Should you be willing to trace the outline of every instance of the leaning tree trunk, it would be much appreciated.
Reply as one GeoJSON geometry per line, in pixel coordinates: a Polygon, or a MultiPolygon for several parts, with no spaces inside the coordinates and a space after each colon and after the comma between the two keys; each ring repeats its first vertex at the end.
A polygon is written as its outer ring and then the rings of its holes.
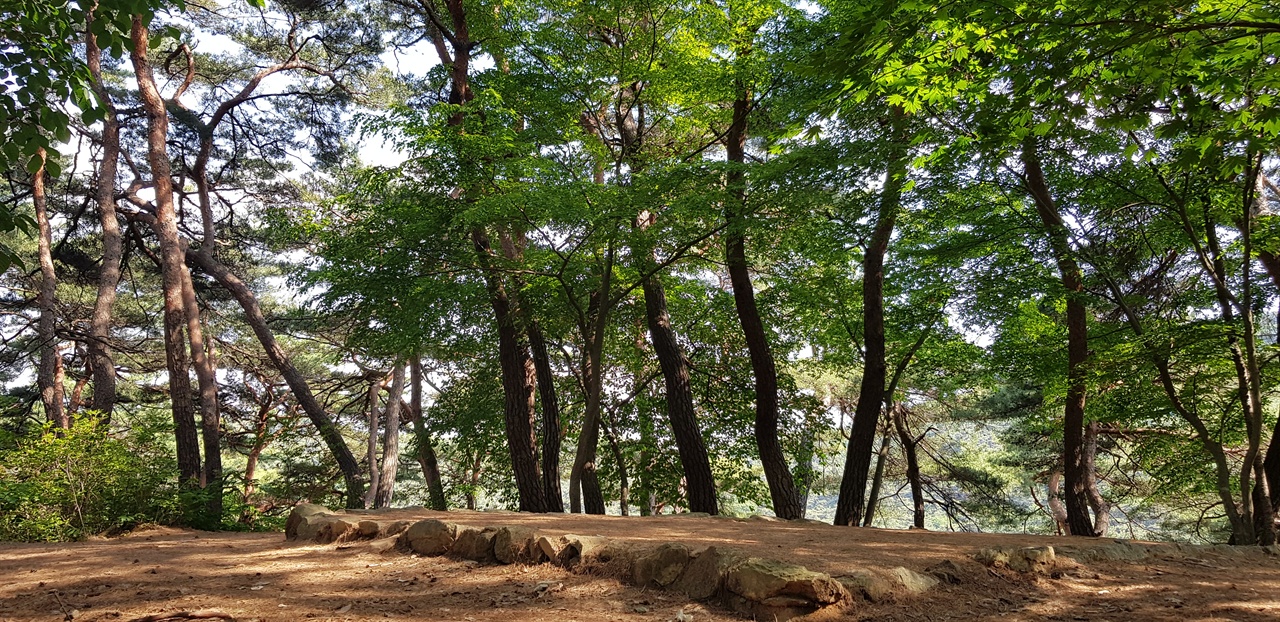
{"type": "Polygon", "coordinates": [[[174,422],[180,482],[186,485],[197,484],[201,476],[200,451],[192,400],[185,337],[186,314],[182,293],[183,273],[186,269],[185,254],[178,232],[173,193],[171,166],[166,144],[168,127],[167,110],[155,81],[147,56],[149,34],[139,15],[132,18],[131,36],[132,42],[131,56],[142,102],[148,120],[147,141],[155,200],[155,231],[159,241],[162,272],[165,347],[171,405],[174,422]]]}
{"type": "MultiPolygon", "coordinates": [[[[90,322],[90,338],[88,342],[88,355],[92,371],[93,383],[92,408],[109,422],[116,400],[116,370],[110,344],[110,332],[113,306],[116,298],[123,254],[123,240],[116,211],[115,182],[120,150],[120,130],[114,106],[103,82],[101,70],[101,51],[90,26],[86,30],[87,63],[92,77],[92,87],[105,110],[101,140],[102,148],[102,160],[97,174],[96,195],[103,240],[103,252],[96,298],[90,322]]],[[[93,18],[90,10],[88,18],[91,24],[93,18]]]]}
{"type": "Polygon", "coordinates": [[[423,418],[422,386],[423,382],[421,360],[415,355],[410,364],[410,408],[416,442],[417,458],[422,468],[428,489],[428,497],[431,510],[446,511],[448,507],[438,463],[438,458],[423,418]]]}
{"type": "Polygon", "coordinates": [[[1068,384],[1063,423],[1064,428],[1063,453],[1065,488],[1064,494],[1070,534],[1096,536],[1089,512],[1087,493],[1087,478],[1083,458],[1086,390],[1085,377],[1088,354],[1087,313],[1082,298],[1084,291],[1082,270],[1071,255],[1068,232],[1050,192],[1036,152],[1034,139],[1027,139],[1021,154],[1028,190],[1034,202],[1055,260],[1058,266],[1062,283],[1067,292],[1066,319],[1068,334],[1068,384]]]}
{"type": "Polygon", "coordinates": [[[803,510],[789,466],[779,440],[779,405],[777,372],[767,335],[755,298],[745,248],[745,229],[748,210],[746,204],[745,153],[746,131],[751,99],[750,90],[740,84],[733,108],[733,117],[726,139],[728,161],[736,165],[726,176],[730,197],[725,203],[725,217],[728,225],[725,232],[726,262],[732,286],[736,310],[749,352],[754,379],[756,413],[754,425],[755,439],[770,492],[774,512],[780,519],[801,519],[803,510]]]}
{"type": "Polygon", "coordinates": [[[302,373],[294,366],[291,359],[277,343],[253,291],[235,275],[214,259],[206,247],[199,252],[188,253],[189,257],[236,299],[245,313],[245,318],[275,368],[280,371],[294,396],[320,435],[342,472],[346,489],[345,503],[348,508],[360,507],[364,489],[364,484],[358,463],[334,421],[315,397],[302,373]]]}
{"type": "Polygon", "coordinates": [[[887,377],[884,314],[884,260],[901,205],[901,197],[905,183],[909,155],[903,130],[904,119],[899,111],[893,111],[892,150],[887,164],[886,177],[871,238],[865,249],[863,263],[864,369],[841,482],[834,524],[855,526],[861,523],[865,508],[865,496],[874,440],[880,418],[887,377]]]}
{"type": "Polygon", "coordinates": [[[374,499],[374,508],[390,508],[394,495],[394,490],[399,461],[399,431],[401,419],[400,415],[405,379],[404,365],[398,360],[392,376],[388,405],[385,411],[385,418],[382,455],[379,478],[374,499]]]}
{"type": "Polygon", "coordinates": [[[40,165],[32,179],[32,193],[38,229],[38,252],[41,277],[38,297],[39,317],[37,328],[39,347],[39,358],[37,382],[47,421],[59,429],[70,428],[70,419],[64,406],[64,389],[58,377],[59,357],[56,329],[56,298],[57,278],[52,256],[52,233],[48,215],[45,185],[45,151],[39,148],[40,165]]]}
{"type": "MultiPolygon", "coordinates": [[[[669,418],[686,481],[689,511],[719,514],[715,485],[705,444],[698,426],[687,364],[669,317],[664,287],[654,273],[643,280],[647,323],[652,343],[664,377],[669,418]]],[[[646,254],[650,268],[654,263],[652,249],[647,249],[646,254]]]]}

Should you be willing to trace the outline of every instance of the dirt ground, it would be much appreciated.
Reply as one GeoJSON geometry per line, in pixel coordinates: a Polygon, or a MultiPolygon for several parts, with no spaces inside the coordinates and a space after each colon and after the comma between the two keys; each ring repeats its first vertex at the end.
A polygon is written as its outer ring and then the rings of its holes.
{"type": "MultiPolygon", "coordinates": [[[[174,619],[180,612],[226,616],[242,621],[332,620],[336,621],[409,620],[570,622],[579,621],[727,622],[741,618],[712,604],[694,603],[674,594],[642,590],[612,579],[572,573],[554,566],[484,566],[471,562],[380,552],[369,542],[328,545],[284,542],[282,534],[207,533],[163,528],[139,531],[119,538],[61,545],[0,544],[0,621],[174,619]]],[[[688,518],[587,517],[453,512],[448,520],[477,526],[523,524],[548,532],[600,535],[644,541],[728,546],[836,575],[858,568],[907,567],[920,572],[945,559],[960,566],[959,584],[944,583],[922,595],[875,603],[860,601],[843,615],[846,620],[1112,620],[1246,621],[1280,620],[1280,558],[1255,555],[1240,558],[1207,553],[1183,559],[1097,562],[1069,570],[1056,578],[990,570],[970,560],[974,551],[991,546],[1082,545],[1091,541],[1073,538],[841,528],[826,525],[688,518]]],[[[418,517],[441,516],[418,510],[391,514],[418,517]]]]}

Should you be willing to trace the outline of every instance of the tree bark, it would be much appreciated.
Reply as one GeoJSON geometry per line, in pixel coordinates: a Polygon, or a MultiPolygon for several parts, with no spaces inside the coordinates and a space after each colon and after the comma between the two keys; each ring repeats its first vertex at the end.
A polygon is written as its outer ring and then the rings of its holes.
{"type": "Polygon", "coordinates": [[[879,501],[879,497],[883,482],[883,476],[890,443],[890,432],[886,429],[881,432],[881,444],[876,456],[875,468],[867,498],[867,504],[862,523],[863,527],[870,527],[873,522],[879,501]]]}
{"type": "MultiPolygon", "coordinates": [[[[647,322],[651,340],[664,377],[669,421],[672,428],[686,481],[689,509],[693,512],[703,512],[713,515],[719,514],[715,485],[705,444],[698,426],[687,364],[669,317],[664,287],[655,274],[645,279],[643,283],[647,322]]],[[[655,262],[651,247],[640,254],[646,258],[650,268],[655,262]]],[[[642,269],[642,274],[653,271],[642,269]]],[[[641,229],[648,223],[641,223],[641,229]]]]}
{"type": "Polygon", "coordinates": [[[536,374],[538,392],[542,409],[542,486],[547,512],[563,513],[564,509],[559,464],[561,445],[561,427],[559,403],[554,383],[555,379],[543,334],[536,321],[529,317],[526,330],[536,374]]]}
{"type": "Polygon", "coordinates": [[[1089,505],[1093,512],[1094,519],[1093,530],[1098,537],[1106,537],[1110,521],[1110,505],[1102,495],[1098,483],[1096,464],[1097,447],[1100,424],[1096,421],[1091,421],[1086,425],[1084,437],[1083,456],[1083,468],[1086,479],[1086,493],[1089,505]]]}
{"type": "Polygon", "coordinates": [[[585,384],[586,396],[582,430],[579,437],[570,479],[570,510],[575,513],[585,510],[589,514],[605,514],[605,506],[596,468],[596,463],[601,422],[603,391],[603,351],[608,312],[614,254],[612,246],[608,251],[599,289],[593,295],[592,304],[588,306],[594,311],[584,337],[586,348],[583,358],[583,380],[585,384]]]}
{"type": "Polygon", "coordinates": [[[1062,474],[1060,470],[1054,470],[1050,475],[1046,486],[1047,492],[1047,500],[1051,515],[1054,521],[1057,535],[1065,535],[1069,533],[1069,529],[1067,525],[1067,513],[1064,505],[1059,497],[1061,480],[1062,474]]]}
{"type": "Polygon", "coordinates": [[[1084,291],[1082,270],[1071,254],[1068,232],[1049,190],[1036,150],[1034,139],[1028,139],[1024,144],[1021,154],[1028,190],[1035,205],[1060,273],[1060,278],[1067,293],[1066,310],[1066,321],[1068,333],[1068,384],[1063,423],[1064,430],[1063,451],[1065,486],[1064,494],[1069,528],[1072,535],[1096,536],[1089,512],[1087,493],[1087,476],[1084,470],[1083,445],[1086,391],[1085,376],[1088,357],[1087,311],[1082,298],[1084,291]]]}
{"type": "MultiPolygon", "coordinates": [[[[103,82],[101,70],[101,51],[91,27],[86,29],[87,64],[92,78],[92,87],[105,110],[102,135],[102,160],[98,171],[95,189],[103,240],[103,252],[96,298],[91,318],[88,351],[93,380],[92,408],[106,421],[110,421],[116,398],[116,370],[110,344],[110,332],[113,306],[116,298],[123,254],[123,240],[116,211],[115,182],[120,150],[119,126],[114,106],[103,82]]],[[[88,18],[90,26],[93,19],[91,10],[88,18]]]]}
{"type": "Polygon", "coordinates": [[[63,430],[70,428],[70,419],[66,411],[64,401],[64,388],[59,380],[58,368],[60,356],[56,331],[56,298],[57,278],[52,256],[52,234],[47,208],[47,200],[45,186],[45,151],[40,149],[37,155],[41,163],[32,180],[32,194],[38,230],[38,252],[41,278],[37,301],[39,316],[37,327],[37,336],[39,344],[39,356],[37,383],[47,421],[56,428],[63,430]]]}
{"type": "Polygon", "coordinates": [[[861,523],[865,507],[865,495],[874,439],[880,418],[887,377],[884,313],[884,260],[901,205],[901,196],[905,183],[909,155],[903,130],[904,120],[900,111],[894,110],[892,144],[886,168],[886,180],[881,196],[872,236],[864,252],[863,264],[864,366],[834,521],[836,525],[857,525],[861,523]]]}
{"type": "Polygon", "coordinates": [[[381,472],[378,465],[377,444],[379,415],[378,410],[378,403],[382,385],[382,381],[376,380],[371,383],[367,393],[368,410],[367,419],[368,432],[367,436],[366,457],[369,476],[369,486],[365,493],[363,503],[365,509],[373,509],[380,482],[381,472]]]}
{"type": "Polygon", "coordinates": [[[428,489],[428,496],[431,509],[439,511],[446,511],[448,507],[438,463],[438,458],[426,427],[423,415],[422,388],[423,378],[420,358],[416,354],[410,362],[410,407],[416,440],[417,458],[422,468],[428,489]]]}
{"type": "Polygon", "coordinates": [[[334,421],[314,396],[304,376],[293,364],[291,359],[277,343],[260,308],[256,296],[247,285],[220,263],[215,260],[206,248],[202,248],[201,252],[189,253],[189,257],[236,299],[245,313],[245,318],[274,366],[279,370],[299,404],[319,433],[343,474],[346,489],[346,507],[351,508],[360,507],[364,486],[358,463],[334,421]]]}
{"type": "Polygon", "coordinates": [[[898,435],[907,463],[906,475],[911,490],[913,505],[913,527],[919,529],[925,529],[925,511],[922,485],[917,452],[917,445],[920,439],[913,436],[907,426],[905,409],[895,403],[891,413],[893,424],[898,435]]]}
{"type": "Polygon", "coordinates": [[[178,233],[173,194],[171,167],[166,144],[168,125],[167,112],[147,58],[149,35],[140,15],[135,15],[132,20],[131,33],[132,45],[131,56],[142,102],[148,121],[147,140],[156,208],[154,228],[159,241],[164,297],[164,333],[171,406],[174,421],[180,482],[187,485],[198,483],[202,473],[199,444],[192,401],[185,337],[186,313],[183,302],[182,287],[185,264],[185,253],[178,233]]]}
{"type": "Polygon", "coordinates": [[[520,511],[547,512],[547,506],[536,458],[537,444],[534,434],[536,418],[535,398],[536,371],[518,326],[501,275],[490,266],[492,250],[488,235],[481,227],[472,230],[472,240],[484,275],[499,336],[499,356],[504,394],[504,418],[509,450],[518,491],[520,511]]]}
{"type": "Polygon", "coordinates": [[[200,311],[190,274],[185,264],[181,272],[183,305],[190,347],[192,365],[196,372],[200,402],[200,425],[204,456],[200,483],[207,497],[206,515],[203,519],[203,527],[214,530],[221,524],[222,506],[222,472],[220,442],[220,411],[217,394],[217,385],[214,363],[205,343],[200,311]]]}
{"type": "Polygon", "coordinates": [[[745,248],[746,217],[748,213],[746,201],[745,148],[751,100],[750,90],[740,83],[733,107],[733,118],[726,137],[727,160],[736,166],[725,175],[730,198],[725,203],[725,217],[728,225],[725,232],[726,258],[738,319],[746,341],[753,370],[756,412],[754,426],[755,439],[770,492],[773,509],[776,516],[785,519],[800,519],[803,511],[791,472],[778,437],[779,409],[777,371],[765,328],[756,303],[745,248]]]}
{"type": "Polygon", "coordinates": [[[392,503],[399,461],[399,431],[401,420],[401,409],[405,378],[403,361],[396,361],[392,376],[388,405],[385,411],[385,418],[382,455],[379,480],[374,501],[374,508],[389,508],[392,503]]]}

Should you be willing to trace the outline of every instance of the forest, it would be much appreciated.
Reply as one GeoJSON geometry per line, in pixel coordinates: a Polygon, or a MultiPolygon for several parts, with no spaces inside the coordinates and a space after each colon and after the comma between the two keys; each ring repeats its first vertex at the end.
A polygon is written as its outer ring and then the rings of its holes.
{"type": "Polygon", "coordinates": [[[66,541],[154,522],[214,530],[274,530],[299,500],[347,508],[428,507],[635,515],[695,513],[806,518],[846,525],[1273,545],[1280,473],[1280,8],[1273,0],[1136,0],[1118,4],[1037,0],[503,0],[4,0],[0,17],[0,443],[0,540],[66,541]]]}

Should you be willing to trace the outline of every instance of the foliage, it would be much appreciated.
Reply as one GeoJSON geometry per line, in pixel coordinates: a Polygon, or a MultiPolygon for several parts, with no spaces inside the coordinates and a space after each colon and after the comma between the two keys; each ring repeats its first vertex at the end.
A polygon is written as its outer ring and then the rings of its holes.
{"type": "Polygon", "coordinates": [[[176,468],[166,449],[156,436],[157,430],[134,430],[126,437],[110,433],[90,415],[82,418],[69,430],[44,429],[39,434],[11,439],[0,452],[0,525],[0,539],[24,541],[61,541],[129,529],[143,523],[170,523],[180,516],[180,500],[174,485],[176,468]]]}

